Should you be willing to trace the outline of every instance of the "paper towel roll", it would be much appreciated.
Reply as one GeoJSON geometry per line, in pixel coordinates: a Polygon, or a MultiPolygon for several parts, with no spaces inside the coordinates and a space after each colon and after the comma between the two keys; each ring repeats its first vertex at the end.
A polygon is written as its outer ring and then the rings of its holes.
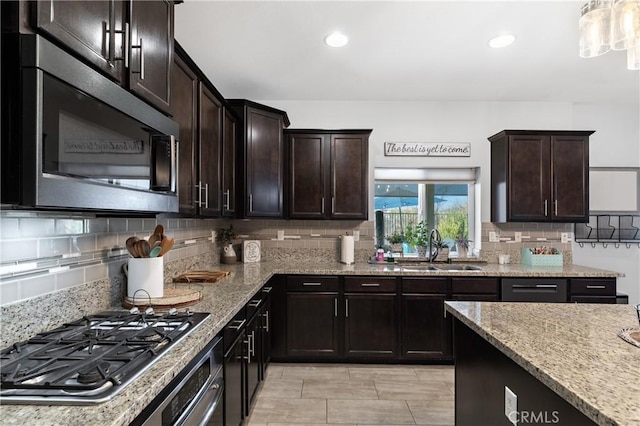
{"type": "Polygon", "coordinates": [[[138,300],[150,297],[153,298],[159,298],[163,297],[164,284],[163,265],[163,257],[157,257],[153,258],[128,258],[127,294],[128,298],[138,300]]]}
{"type": "Polygon", "coordinates": [[[354,253],[355,241],[353,236],[341,236],[341,262],[347,264],[354,264],[354,253]]]}

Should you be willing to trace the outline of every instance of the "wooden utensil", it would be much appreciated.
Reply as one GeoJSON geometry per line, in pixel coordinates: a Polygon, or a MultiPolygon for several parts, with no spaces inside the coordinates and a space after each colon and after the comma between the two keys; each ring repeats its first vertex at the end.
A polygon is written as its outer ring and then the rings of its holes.
{"type": "Polygon", "coordinates": [[[150,250],[149,256],[151,258],[157,257],[160,253],[162,249],[162,247],[158,245],[154,247],[150,250]]]}
{"type": "Polygon", "coordinates": [[[138,257],[134,246],[138,240],[139,242],[139,238],[135,236],[132,236],[127,239],[125,244],[128,251],[133,258],[138,257]]]}
{"type": "Polygon", "coordinates": [[[164,237],[163,233],[164,229],[162,225],[157,225],[153,232],[149,238],[149,243],[151,247],[152,247],[156,246],[158,242],[162,242],[161,241],[164,237]]]}
{"type": "Polygon", "coordinates": [[[149,254],[151,249],[149,243],[145,240],[143,239],[136,242],[134,247],[138,255],[137,257],[144,258],[150,257],[149,256],[149,254]]]}
{"type": "Polygon", "coordinates": [[[158,257],[162,256],[172,248],[174,244],[174,239],[169,239],[165,236],[160,243],[161,251],[158,257]]]}

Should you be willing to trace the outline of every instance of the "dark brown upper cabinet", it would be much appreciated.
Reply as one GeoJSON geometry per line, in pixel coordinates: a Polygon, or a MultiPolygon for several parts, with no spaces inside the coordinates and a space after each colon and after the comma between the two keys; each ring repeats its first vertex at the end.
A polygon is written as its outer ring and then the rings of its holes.
{"type": "Polygon", "coordinates": [[[236,213],[242,217],[260,217],[283,218],[284,152],[283,129],[290,125],[286,112],[247,100],[241,99],[231,99],[227,100],[238,119],[238,124],[236,147],[238,151],[236,177],[236,213]]]}
{"type": "MultiPolygon", "coordinates": [[[[235,118],[225,108],[224,99],[177,42],[175,48],[176,53],[172,73],[172,89],[171,113],[180,126],[178,196],[180,213],[210,217],[218,217],[223,213],[223,172],[228,168],[233,169],[234,145],[233,140],[224,147],[226,134],[234,135],[235,131],[235,118]],[[230,161],[222,153],[229,150],[232,164],[226,165],[225,161],[230,161]]],[[[232,192],[233,179],[230,183],[224,183],[232,192]]]]}
{"type": "Polygon", "coordinates": [[[505,130],[490,137],[491,145],[491,222],[587,222],[589,210],[589,137],[594,131],[541,131],[505,130]]]}
{"type": "Polygon", "coordinates": [[[124,74],[124,65],[122,47],[124,42],[125,19],[126,13],[125,2],[121,0],[58,1],[50,0],[34,2],[35,10],[33,14],[35,18],[34,27],[60,41],[77,54],[114,79],[121,81],[124,74]]]}
{"type": "Polygon", "coordinates": [[[173,54],[174,4],[172,0],[155,0],[151,1],[137,0],[126,2],[122,0],[101,0],[79,1],[46,0],[34,2],[32,15],[32,26],[38,31],[60,42],[69,50],[145,100],[164,112],[169,112],[170,91],[173,54]]]}
{"type": "Polygon", "coordinates": [[[163,111],[168,111],[170,99],[170,73],[173,61],[174,25],[174,4],[172,0],[157,0],[151,1],[139,0],[130,2],[130,58],[129,63],[124,62],[128,70],[129,84],[130,89],[163,111]]]}
{"type": "Polygon", "coordinates": [[[288,217],[296,219],[368,219],[368,140],[371,130],[326,130],[292,129],[285,131],[287,141],[288,163],[288,217]]]}
{"type": "Polygon", "coordinates": [[[232,112],[226,107],[224,111],[223,126],[222,155],[223,155],[222,166],[222,215],[231,217],[235,215],[236,195],[235,191],[236,171],[236,124],[236,119],[232,112]]]}

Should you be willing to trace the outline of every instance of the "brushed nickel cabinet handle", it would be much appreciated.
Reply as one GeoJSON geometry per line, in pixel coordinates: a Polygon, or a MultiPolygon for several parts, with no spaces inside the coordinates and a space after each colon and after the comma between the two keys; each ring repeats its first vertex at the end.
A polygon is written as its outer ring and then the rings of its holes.
{"type": "Polygon", "coordinates": [[[604,285],[587,285],[586,288],[589,289],[604,289],[607,287],[604,285]]]}
{"type": "Polygon", "coordinates": [[[331,204],[333,205],[331,206],[332,214],[336,213],[335,212],[335,197],[332,197],[331,204]]]}
{"type": "Polygon", "coordinates": [[[303,286],[321,286],[322,284],[323,283],[315,282],[305,282],[304,281],[303,286]]]}
{"type": "Polygon", "coordinates": [[[253,205],[252,194],[249,194],[249,212],[253,212],[253,205]]]}
{"type": "Polygon", "coordinates": [[[267,333],[270,331],[270,327],[269,322],[270,321],[269,316],[269,312],[267,309],[263,315],[263,316],[265,319],[265,326],[263,326],[263,327],[267,333]]]}
{"type": "Polygon", "coordinates": [[[337,317],[338,315],[338,299],[336,298],[334,298],[334,317],[337,317]]]}
{"type": "Polygon", "coordinates": [[[345,299],[345,317],[348,318],[349,316],[349,306],[348,299],[345,299]]]}
{"type": "Polygon", "coordinates": [[[206,183],[205,186],[205,208],[206,208],[210,207],[208,205],[208,183],[206,183]]]}
{"type": "Polygon", "coordinates": [[[548,214],[548,202],[545,198],[544,203],[544,212],[545,218],[548,214]]]}
{"type": "Polygon", "coordinates": [[[381,285],[378,283],[362,283],[361,286],[364,287],[378,287],[381,285]]]}
{"type": "Polygon", "coordinates": [[[141,37],[139,40],[139,44],[137,45],[133,45],[132,44],[131,49],[140,49],[139,70],[137,71],[132,71],[133,74],[139,74],[140,76],[140,80],[144,80],[145,76],[144,55],[143,44],[143,40],[141,37]]]}
{"type": "Polygon", "coordinates": [[[556,200],[558,199],[554,200],[554,212],[555,216],[558,216],[558,200],[556,200]]]}
{"type": "Polygon", "coordinates": [[[321,213],[325,214],[324,213],[325,209],[325,200],[323,196],[321,199],[321,213]]]}

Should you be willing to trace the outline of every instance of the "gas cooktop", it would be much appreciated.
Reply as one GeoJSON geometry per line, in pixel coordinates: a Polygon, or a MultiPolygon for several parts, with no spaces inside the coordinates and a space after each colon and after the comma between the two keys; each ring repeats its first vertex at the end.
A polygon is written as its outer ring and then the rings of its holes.
{"type": "Polygon", "coordinates": [[[14,344],[0,352],[0,403],[35,404],[89,404],[105,402],[110,399],[157,360],[167,349],[196,328],[209,314],[172,311],[158,315],[151,310],[141,313],[134,309],[130,312],[104,312],[77,320],[50,331],[41,333],[26,341],[14,344]]]}

